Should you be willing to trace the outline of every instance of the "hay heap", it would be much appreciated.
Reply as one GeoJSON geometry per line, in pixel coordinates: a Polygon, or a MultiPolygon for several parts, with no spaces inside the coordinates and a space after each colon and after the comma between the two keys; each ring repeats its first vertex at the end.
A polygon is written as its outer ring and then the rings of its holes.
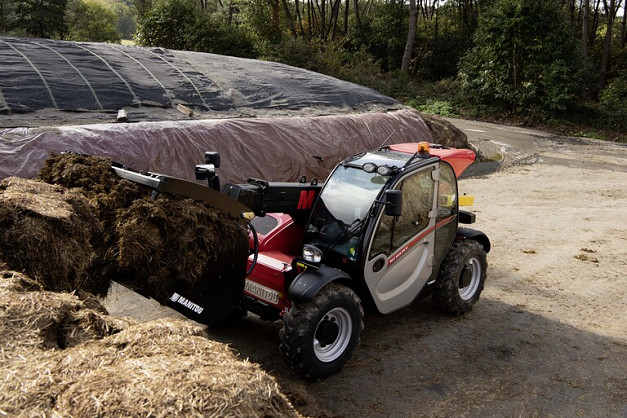
{"type": "Polygon", "coordinates": [[[43,291],[38,283],[21,274],[4,270],[0,274],[0,364],[3,374],[0,384],[0,415],[17,416],[229,416],[237,417],[300,416],[279,390],[275,380],[254,364],[237,359],[226,345],[205,339],[199,327],[176,320],[162,320],[139,324],[129,319],[115,319],[89,308],[74,295],[43,291]]]}

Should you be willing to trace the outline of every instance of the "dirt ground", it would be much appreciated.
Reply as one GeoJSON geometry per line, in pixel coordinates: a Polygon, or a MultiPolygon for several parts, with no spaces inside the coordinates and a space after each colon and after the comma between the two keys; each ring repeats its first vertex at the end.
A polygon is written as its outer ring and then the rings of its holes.
{"type": "MultiPolygon", "coordinates": [[[[471,143],[481,150],[486,162],[471,168],[470,175],[460,181],[460,191],[475,196],[476,228],[484,231],[492,241],[487,282],[481,299],[470,313],[462,317],[443,316],[429,300],[422,300],[389,316],[366,316],[362,343],[342,372],[326,379],[312,382],[302,380],[289,371],[278,353],[278,333],[281,323],[265,323],[251,315],[234,328],[208,331],[211,338],[231,344],[243,357],[258,363],[275,377],[296,408],[305,415],[317,417],[336,416],[546,416],[627,417],[627,182],[627,147],[590,140],[558,137],[534,130],[467,121],[450,120],[467,134],[471,143]]],[[[116,285],[105,302],[111,314],[146,320],[178,314],[116,285]]]]}

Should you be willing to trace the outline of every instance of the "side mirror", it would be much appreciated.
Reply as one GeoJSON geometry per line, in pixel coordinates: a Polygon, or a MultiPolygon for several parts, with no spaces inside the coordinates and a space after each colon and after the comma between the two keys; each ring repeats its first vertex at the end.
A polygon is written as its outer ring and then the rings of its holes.
{"type": "Polygon", "coordinates": [[[401,216],[402,212],[402,190],[387,190],[385,193],[385,209],[384,213],[388,216],[392,216],[396,217],[401,216]]]}

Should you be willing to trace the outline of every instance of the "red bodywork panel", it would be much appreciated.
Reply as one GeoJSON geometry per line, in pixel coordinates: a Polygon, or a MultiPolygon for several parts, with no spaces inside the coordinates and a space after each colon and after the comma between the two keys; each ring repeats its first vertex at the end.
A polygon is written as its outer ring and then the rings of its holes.
{"type": "MultiPolygon", "coordinates": [[[[256,294],[251,292],[250,286],[245,293],[283,311],[291,305],[287,298],[285,284],[285,275],[292,271],[292,259],[300,254],[305,226],[294,223],[293,219],[288,215],[280,213],[274,213],[265,215],[274,218],[278,224],[266,234],[258,234],[259,244],[259,250],[258,259],[254,269],[246,279],[278,293],[277,301],[269,297],[270,293],[264,292],[262,288],[257,288],[256,294]]],[[[253,249],[253,243],[251,238],[249,247],[253,249]]],[[[252,255],[249,259],[249,267],[252,260],[252,255]]]]}
{"type": "MultiPolygon", "coordinates": [[[[467,149],[443,148],[430,148],[430,154],[439,157],[450,164],[454,169],[456,177],[459,177],[467,167],[475,161],[475,152],[467,149]]],[[[389,145],[389,149],[400,152],[413,154],[417,152],[418,147],[418,143],[404,143],[400,144],[389,145]]]]}

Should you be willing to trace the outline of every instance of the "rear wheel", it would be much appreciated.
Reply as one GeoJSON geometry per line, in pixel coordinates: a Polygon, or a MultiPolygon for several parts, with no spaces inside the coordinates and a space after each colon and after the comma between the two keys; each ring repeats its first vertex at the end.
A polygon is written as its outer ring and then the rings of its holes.
{"type": "Polygon", "coordinates": [[[303,303],[293,303],[291,309],[284,317],[284,328],[280,331],[281,351],[284,355],[289,366],[294,370],[307,377],[316,378],[324,377],[339,371],[350,358],[354,350],[358,346],[363,325],[363,311],[359,299],[354,292],[345,286],[335,283],[331,283],[322,289],[313,300],[303,303]]]}
{"type": "Polygon", "coordinates": [[[462,314],[470,310],[479,297],[484,285],[487,267],[486,252],[481,244],[473,239],[454,243],[442,262],[433,293],[433,298],[445,312],[453,314],[462,314]]]}

